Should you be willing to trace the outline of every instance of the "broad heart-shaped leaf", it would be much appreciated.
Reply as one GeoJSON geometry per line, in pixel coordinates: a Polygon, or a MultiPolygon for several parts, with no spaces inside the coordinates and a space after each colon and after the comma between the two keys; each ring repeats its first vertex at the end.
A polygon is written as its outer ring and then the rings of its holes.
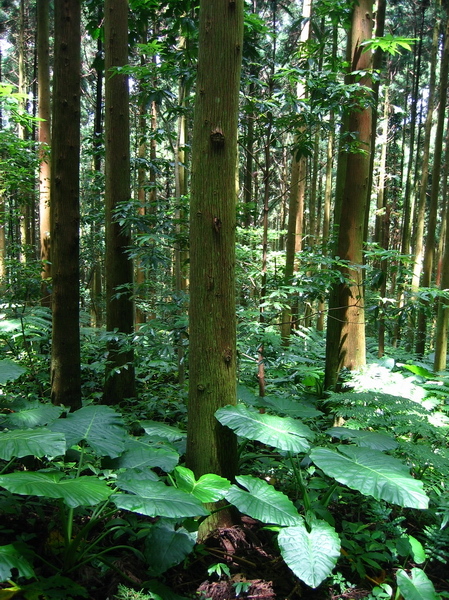
{"type": "Polygon", "coordinates": [[[146,434],[153,437],[165,439],[170,442],[173,442],[182,438],[186,436],[186,433],[175,427],[167,424],[154,421],[146,420],[148,421],[141,421],[140,426],[144,429],[146,434]]]}
{"type": "Polygon", "coordinates": [[[428,507],[428,498],[424,492],[422,482],[411,477],[407,467],[400,461],[379,451],[351,446],[339,446],[339,452],[323,448],[314,448],[310,454],[312,461],[329,476],[334,478],[339,482],[366,495],[370,495],[377,499],[381,499],[405,507],[424,509],[428,507]]]}
{"type": "Polygon", "coordinates": [[[239,511],[263,522],[285,526],[299,524],[302,519],[295,507],[288,497],[263,480],[250,476],[236,476],[236,482],[245,487],[249,491],[245,491],[234,485],[231,486],[225,497],[232,504],[237,507],[239,511]]]}
{"type": "Polygon", "coordinates": [[[13,381],[19,378],[22,374],[26,372],[25,368],[19,365],[8,359],[0,360],[0,385],[4,385],[9,381],[13,381]]]}
{"type": "Polygon", "coordinates": [[[215,415],[221,424],[229,427],[234,430],[236,434],[247,439],[256,440],[279,449],[296,453],[305,452],[310,448],[309,440],[314,438],[313,432],[305,425],[288,417],[280,417],[262,414],[241,405],[235,406],[229,405],[217,410],[215,415]]]}
{"type": "Polygon", "coordinates": [[[84,439],[98,456],[108,456],[112,458],[119,456],[124,450],[127,433],[123,426],[123,422],[121,416],[110,407],[103,405],[90,405],[68,414],[66,419],[59,419],[55,422],[51,424],[52,431],[64,433],[66,437],[68,447],[78,443],[84,439]]]}
{"type": "Polygon", "coordinates": [[[226,493],[230,487],[230,482],[226,479],[220,476],[213,474],[207,474],[203,475],[196,481],[193,472],[188,468],[181,466],[177,466],[175,470],[175,478],[178,488],[185,492],[193,494],[197,498],[204,503],[216,502],[224,498],[226,493]]]}
{"type": "Polygon", "coordinates": [[[153,482],[134,480],[125,482],[121,481],[117,481],[118,487],[132,493],[128,494],[114,494],[111,499],[115,503],[117,507],[123,509],[153,517],[159,516],[178,519],[179,518],[199,516],[206,516],[210,513],[203,506],[201,502],[193,496],[173,487],[170,487],[159,481],[153,482]]]}
{"type": "Polygon", "coordinates": [[[65,454],[66,450],[66,442],[63,434],[50,431],[44,428],[38,429],[14,430],[0,433],[0,458],[4,460],[9,460],[13,457],[20,458],[26,456],[34,456],[39,458],[44,456],[53,457],[59,456],[65,454]]]}
{"type": "Polygon", "coordinates": [[[79,506],[89,506],[97,504],[108,499],[112,491],[105,482],[94,477],[82,476],[75,479],[62,479],[62,473],[58,472],[17,472],[0,476],[0,485],[9,491],[21,495],[26,495],[62,499],[71,508],[75,508],[79,506]]]}
{"type": "Polygon", "coordinates": [[[153,576],[159,576],[170,568],[178,564],[191,553],[195,544],[195,537],[182,527],[176,530],[172,524],[162,522],[154,525],[150,530],[145,539],[145,545],[144,554],[149,566],[149,573],[153,576]]]}
{"type": "Polygon", "coordinates": [[[375,450],[384,451],[393,450],[399,446],[395,439],[386,433],[353,429],[342,427],[332,427],[325,432],[332,437],[336,437],[340,439],[347,439],[352,441],[360,447],[366,447],[375,450]]]}
{"type": "Polygon", "coordinates": [[[324,579],[330,575],[340,555],[340,541],[338,535],[331,525],[323,521],[316,520],[312,523],[310,533],[303,522],[293,527],[288,527],[281,530],[278,535],[278,542],[284,561],[297,577],[312,588],[316,588],[324,579]]]}
{"type": "Polygon", "coordinates": [[[441,600],[440,596],[436,592],[432,583],[422,569],[418,568],[412,568],[410,578],[404,570],[399,569],[396,574],[397,585],[404,600],[441,600]]]}
{"type": "Polygon", "coordinates": [[[119,457],[113,461],[115,468],[147,468],[157,467],[162,469],[167,472],[171,472],[179,462],[179,455],[176,451],[169,447],[164,445],[156,445],[148,443],[148,439],[129,439],[125,441],[124,449],[124,453],[119,457]]]}
{"type": "Polygon", "coordinates": [[[11,413],[5,416],[4,422],[8,428],[27,428],[43,426],[55,420],[60,416],[64,409],[63,407],[46,404],[39,404],[26,408],[20,410],[20,411],[11,413]]]}
{"type": "Polygon", "coordinates": [[[35,576],[32,567],[23,556],[19,549],[12,544],[8,545],[0,546],[0,582],[9,580],[12,576],[11,569],[17,569],[20,577],[31,578],[35,576]]]}

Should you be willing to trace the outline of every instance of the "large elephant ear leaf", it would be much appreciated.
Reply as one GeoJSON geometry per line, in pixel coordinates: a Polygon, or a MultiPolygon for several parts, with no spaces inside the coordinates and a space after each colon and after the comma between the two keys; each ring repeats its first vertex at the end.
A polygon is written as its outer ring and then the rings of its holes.
{"type": "Polygon", "coordinates": [[[237,435],[252,440],[256,440],[280,450],[288,451],[296,453],[309,451],[310,446],[309,440],[314,438],[313,432],[305,425],[300,422],[289,417],[280,417],[259,413],[242,405],[234,406],[229,405],[217,410],[215,415],[220,423],[234,430],[237,435]]]}
{"type": "Polygon", "coordinates": [[[50,431],[44,428],[37,429],[13,430],[0,433],[0,459],[9,460],[14,457],[20,458],[25,456],[44,457],[55,457],[65,454],[66,448],[66,441],[64,435],[60,433],[50,431]]]}
{"type": "Polygon", "coordinates": [[[394,438],[386,433],[380,432],[361,430],[356,430],[344,427],[332,427],[325,432],[329,435],[340,439],[346,439],[352,441],[358,446],[370,448],[374,450],[385,451],[393,450],[397,448],[398,444],[394,438]]]}
{"type": "Polygon", "coordinates": [[[52,431],[64,433],[67,441],[67,445],[71,446],[84,440],[98,456],[107,456],[114,458],[120,455],[125,450],[125,441],[128,436],[123,424],[120,414],[109,407],[104,405],[90,405],[68,414],[65,419],[59,419],[50,425],[52,431]]]}
{"type": "Polygon", "coordinates": [[[197,481],[193,472],[188,468],[181,466],[177,466],[174,471],[175,479],[178,488],[183,491],[191,494],[204,503],[216,502],[224,498],[226,493],[229,489],[231,484],[228,480],[215,474],[204,474],[197,481]]]}
{"type": "Polygon", "coordinates": [[[11,413],[5,416],[4,422],[8,428],[30,428],[42,426],[56,420],[60,416],[64,409],[63,407],[46,404],[36,404],[11,413]]]}
{"type": "Polygon", "coordinates": [[[302,518],[289,498],[281,492],[276,490],[273,486],[262,480],[251,476],[239,476],[235,479],[240,485],[245,487],[249,491],[246,491],[235,485],[231,486],[225,497],[232,504],[237,507],[239,511],[263,522],[284,526],[295,525],[301,522],[302,518]]]}
{"type": "Polygon", "coordinates": [[[339,452],[323,448],[314,448],[310,454],[312,461],[325,473],[339,482],[366,495],[405,507],[424,509],[428,508],[428,498],[424,491],[422,482],[413,478],[410,474],[407,466],[397,459],[376,450],[351,446],[339,446],[339,452]]]}
{"type": "Polygon", "coordinates": [[[130,494],[119,493],[115,494],[111,498],[118,508],[127,510],[152,517],[159,516],[176,519],[189,517],[206,516],[210,513],[203,506],[200,500],[190,494],[186,493],[179,489],[165,485],[162,481],[143,481],[139,479],[127,479],[126,481],[122,479],[117,479],[117,486],[126,491],[130,494]]]}
{"type": "Polygon", "coordinates": [[[170,568],[178,564],[188,556],[192,551],[195,544],[195,536],[182,527],[175,530],[173,523],[160,522],[155,524],[149,531],[145,538],[145,544],[144,555],[148,562],[150,575],[155,576],[159,576],[170,568]]]}
{"type": "Polygon", "coordinates": [[[17,379],[26,372],[26,369],[20,365],[8,359],[0,360],[0,385],[5,385],[9,381],[13,381],[17,379]]]}
{"type": "Polygon", "coordinates": [[[103,501],[107,500],[111,493],[110,489],[106,482],[95,477],[83,476],[74,479],[62,478],[62,472],[16,472],[0,476],[0,485],[12,493],[50,498],[61,499],[70,507],[73,508],[80,506],[91,506],[103,501]]]}
{"type": "Polygon", "coordinates": [[[432,583],[422,569],[418,568],[412,568],[410,577],[403,569],[398,570],[396,574],[397,585],[404,600],[441,600],[441,597],[436,592],[432,583]]]}
{"type": "Polygon", "coordinates": [[[24,558],[23,553],[13,544],[2,546],[0,546],[0,582],[2,582],[10,580],[12,576],[12,570],[17,569],[19,576],[30,579],[35,576],[32,568],[28,561],[24,558]]]}
{"type": "Polygon", "coordinates": [[[303,522],[291,527],[286,527],[279,532],[278,541],[282,556],[285,562],[298,578],[312,588],[316,588],[324,579],[330,575],[340,555],[340,542],[339,537],[335,530],[327,522],[314,520],[309,532],[303,522]]]}

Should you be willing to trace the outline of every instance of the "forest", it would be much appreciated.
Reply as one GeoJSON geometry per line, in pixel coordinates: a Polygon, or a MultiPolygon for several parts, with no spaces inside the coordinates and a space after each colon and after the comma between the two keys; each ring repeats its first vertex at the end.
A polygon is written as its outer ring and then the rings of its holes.
{"type": "Polygon", "coordinates": [[[0,600],[226,600],[235,598],[285,600],[442,600],[449,597],[449,375],[447,368],[449,313],[449,3],[439,0],[0,0],[0,600]]]}

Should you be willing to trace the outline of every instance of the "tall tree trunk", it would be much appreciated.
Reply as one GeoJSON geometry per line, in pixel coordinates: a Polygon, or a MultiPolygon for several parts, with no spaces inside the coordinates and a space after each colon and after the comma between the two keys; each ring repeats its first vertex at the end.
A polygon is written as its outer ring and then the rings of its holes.
{"type": "MultiPolygon", "coordinates": [[[[291,285],[294,273],[297,269],[296,256],[301,249],[303,232],[304,200],[307,171],[307,157],[302,154],[298,157],[295,149],[292,161],[291,180],[286,245],[286,260],[284,276],[285,285],[291,285]]],[[[284,345],[288,345],[293,323],[294,304],[283,310],[281,321],[281,335],[284,345]]],[[[305,0],[303,4],[303,22],[300,37],[300,46],[308,41],[310,33],[310,20],[312,5],[311,0],[305,0]]],[[[305,82],[301,81],[297,83],[297,100],[303,100],[306,94],[305,82]]],[[[305,127],[296,136],[296,142],[300,141],[301,135],[305,135],[305,127]]]]}
{"type": "Polygon", "coordinates": [[[51,397],[54,404],[63,404],[74,410],[81,406],[80,346],[79,323],[79,218],[80,104],[80,23],[81,15],[80,0],[61,0],[55,3],[55,18],[53,100],[53,127],[51,161],[51,229],[52,251],[52,312],[53,316],[51,370],[51,397]]]}
{"type": "MultiPolygon", "coordinates": [[[[432,51],[431,55],[429,88],[427,113],[425,125],[425,131],[423,147],[419,149],[422,156],[421,177],[419,188],[419,194],[416,218],[416,227],[414,239],[414,261],[412,283],[412,290],[415,294],[418,290],[422,268],[423,248],[425,216],[428,186],[429,166],[431,143],[431,138],[436,86],[436,70],[440,20],[436,19],[433,31],[432,51]]],[[[435,5],[435,15],[440,4],[441,0],[436,0],[435,5]]]]}
{"type": "MultiPolygon", "coordinates": [[[[28,188],[25,193],[22,192],[20,199],[20,222],[21,258],[24,262],[33,255],[35,250],[34,245],[33,233],[34,207],[34,195],[28,188]]],[[[25,0],[20,0],[19,9],[19,31],[18,44],[19,48],[18,63],[18,90],[23,96],[20,100],[22,110],[26,111],[27,107],[27,101],[28,85],[26,69],[27,55],[27,43],[26,38],[27,30],[27,14],[25,0]]],[[[29,136],[27,128],[21,123],[19,123],[19,136],[22,140],[26,140],[29,136]]]]}
{"type": "MultiPolygon", "coordinates": [[[[102,174],[103,121],[103,66],[101,58],[103,53],[103,42],[100,36],[97,41],[96,70],[95,108],[93,149],[94,153],[93,164],[94,176],[97,180],[101,178],[102,174]]],[[[96,218],[93,218],[91,227],[92,250],[93,254],[91,284],[91,306],[90,310],[92,327],[101,327],[103,323],[103,284],[102,261],[99,251],[98,237],[100,232],[100,225],[96,218]]],[[[97,196],[94,197],[93,210],[95,215],[100,211],[97,196]]],[[[103,17],[102,6],[98,12],[98,23],[101,23],[103,17]]]]}
{"type": "MultiPolygon", "coordinates": [[[[187,290],[187,273],[188,251],[184,239],[186,235],[186,220],[187,216],[184,204],[186,199],[187,191],[187,180],[186,157],[185,149],[187,142],[187,121],[185,113],[186,103],[186,98],[188,91],[185,81],[179,80],[178,99],[179,106],[183,109],[178,118],[178,124],[177,141],[175,151],[175,191],[178,204],[176,211],[176,231],[177,241],[175,249],[175,259],[174,263],[175,277],[175,289],[181,301],[181,306],[180,313],[185,314],[184,304],[182,300],[187,290]]],[[[183,331],[179,331],[177,341],[178,382],[183,386],[185,379],[185,350],[184,345],[185,335],[183,331]]],[[[183,39],[181,48],[185,46],[185,39],[183,39]]]]}
{"type": "Polygon", "coordinates": [[[114,70],[128,63],[128,0],[105,0],[105,14],[104,18],[105,36],[105,189],[106,215],[106,327],[109,332],[119,331],[119,340],[109,341],[103,400],[105,404],[117,404],[128,398],[135,397],[135,383],[132,348],[125,336],[133,332],[134,310],[132,297],[133,271],[132,261],[127,252],[131,244],[130,228],[125,224],[120,224],[115,214],[121,203],[129,202],[130,198],[129,93],[127,76],[114,70]]]}
{"type": "MultiPolygon", "coordinates": [[[[331,110],[329,116],[329,133],[327,146],[325,179],[324,192],[323,215],[322,235],[323,251],[326,255],[326,246],[329,240],[330,228],[330,218],[332,194],[333,160],[335,136],[335,112],[331,110]]],[[[324,331],[325,319],[325,303],[323,297],[319,302],[318,310],[317,331],[324,331]]],[[[333,25],[332,32],[332,61],[335,62],[337,56],[338,38],[338,29],[336,25],[333,25]]]]}
{"type": "MultiPolygon", "coordinates": [[[[389,118],[390,107],[389,96],[389,82],[387,82],[385,87],[384,108],[382,128],[381,154],[379,168],[379,176],[377,194],[377,207],[375,233],[375,240],[380,248],[387,250],[389,241],[388,229],[389,219],[389,210],[387,206],[386,181],[387,153],[388,146],[389,118]]],[[[378,357],[383,357],[385,350],[385,302],[387,282],[387,277],[388,261],[384,258],[378,261],[377,266],[381,273],[380,278],[379,292],[380,298],[378,305],[378,357]]],[[[373,136],[375,133],[374,127],[372,128],[373,136]]]]}
{"type": "Polygon", "coordinates": [[[49,0],[37,0],[37,51],[38,73],[38,116],[40,120],[38,127],[38,137],[40,148],[39,192],[40,238],[40,256],[42,262],[41,305],[51,307],[50,289],[48,283],[51,277],[50,232],[50,162],[48,149],[51,142],[51,118],[49,46],[49,0]]]}
{"type": "MultiPolygon", "coordinates": [[[[434,144],[431,191],[430,196],[429,218],[428,221],[421,282],[422,287],[429,287],[431,283],[434,256],[436,241],[436,234],[440,185],[441,168],[446,105],[447,101],[448,85],[449,57],[449,20],[446,16],[444,49],[441,60],[439,91],[438,116],[434,144]]],[[[418,322],[416,346],[416,352],[421,355],[424,354],[426,338],[427,309],[428,305],[426,301],[426,306],[421,308],[418,315],[418,322]]]]}
{"type": "MultiPolygon", "coordinates": [[[[356,369],[364,365],[366,360],[365,340],[364,299],[362,271],[365,212],[368,201],[368,188],[371,142],[371,108],[366,105],[366,92],[361,86],[372,87],[371,76],[367,75],[359,80],[361,106],[352,109],[347,116],[345,134],[349,134],[352,140],[357,140],[357,148],[350,152],[340,153],[339,160],[344,160],[344,179],[342,183],[341,212],[345,217],[340,219],[337,248],[337,255],[343,260],[348,260],[348,266],[341,269],[343,275],[348,281],[334,286],[330,300],[327,329],[325,383],[327,387],[335,387],[341,367],[356,369]]],[[[361,0],[354,7],[348,45],[348,61],[351,73],[363,71],[370,73],[372,61],[371,51],[364,52],[361,42],[371,39],[373,29],[372,0],[361,0]]],[[[346,79],[354,84],[353,75],[349,74],[346,79]]]]}
{"type": "MultiPolygon", "coordinates": [[[[236,341],[235,272],[236,185],[235,178],[237,151],[238,102],[243,40],[243,0],[201,0],[199,18],[199,50],[192,151],[190,230],[190,299],[189,392],[186,464],[199,476],[210,471],[233,479],[237,464],[237,442],[234,434],[215,419],[214,414],[219,407],[236,403],[236,341]]],[[[220,511],[205,525],[205,531],[231,523],[229,511],[220,511]]]]}

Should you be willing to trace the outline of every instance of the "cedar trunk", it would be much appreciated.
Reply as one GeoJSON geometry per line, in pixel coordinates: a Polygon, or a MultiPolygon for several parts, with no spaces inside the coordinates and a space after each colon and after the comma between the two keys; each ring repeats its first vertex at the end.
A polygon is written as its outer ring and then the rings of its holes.
{"type": "Polygon", "coordinates": [[[51,171],[52,175],[51,193],[52,287],[53,328],[52,333],[51,380],[52,403],[65,405],[74,410],[81,406],[80,348],[79,325],[79,172],[80,132],[80,0],[61,0],[55,3],[55,50],[53,92],[53,129],[51,171]]]}
{"type": "MultiPolygon", "coordinates": [[[[213,415],[222,406],[236,403],[236,326],[235,281],[236,175],[237,145],[238,103],[243,37],[243,0],[201,0],[200,7],[198,69],[193,133],[190,224],[189,397],[188,413],[187,464],[198,477],[210,471],[232,479],[235,475],[237,458],[237,444],[235,436],[229,429],[220,425],[213,415]]],[[[230,517],[227,511],[220,511],[208,528],[229,523],[230,517]]]]}
{"type": "Polygon", "coordinates": [[[51,277],[50,236],[50,163],[48,149],[51,139],[51,127],[50,116],[51,112],[50,91],[49,37],[49,0],[37,0],[37,52],[38,74],[38,115],[41,120],[38,125],[38,136],[40,148],[39,188],[40,255],[42,263],[41,305],[46,306],[51,306],[51,297],[48,282],[51,277]]]}
{"type": "MultiPolygon", "coordinates": [[[[335,285],[330,297],[327,331],[325,383],[327,387],[335,386],[340,368],[356,369],[364,365],[366,360],[365,340],[364,304],[362,269],[365,213],[368,203],[371,138],[371,108],[367,100],[366,91],[362,86],[371,87],[372,83],[368,75],[360,79],[359,107],[352,108],[344,122],[343,143],[339,158],[343,163],[341,170],[341,188],[337,186],[337,194],[341,192],[341,198],[336,199],[337,207],[341,205],[336,256],[349,263],[340,269],[346,282],[335,285]],[[354,140],[348,149],[347,144],[349,139],[354,140]]],[[[370,51],[364,52],[361,43],[372,37],[373,23],[373,0],[361,0],[353,8],[352,22],[348,44],[348,61],[350,65],[350,73],[357,71],[370,72],[372,59],[370,51]]],[[[354,83],[350,74],[347,81],[354,83]]]]}
{"type": "Polygon", "coordinates": [[[115,212],[130,199],[129,97],[128,76],[115,70],[128,63],[128,0],[106,0],[104,24],[105,28],[105,191],[106,213],[106,324],[108,332],[118,331],[119,335],[109,342],[103,401],[107,404],[117,404],[135,395],[135,384],[133,362],[133,352],[128,343],[125,336],[133,331],[134,312],[132,296],[133,270],[132,261],[127,252],[131,244],[130,228],[125,224],[120,224],[115,212]]]}

